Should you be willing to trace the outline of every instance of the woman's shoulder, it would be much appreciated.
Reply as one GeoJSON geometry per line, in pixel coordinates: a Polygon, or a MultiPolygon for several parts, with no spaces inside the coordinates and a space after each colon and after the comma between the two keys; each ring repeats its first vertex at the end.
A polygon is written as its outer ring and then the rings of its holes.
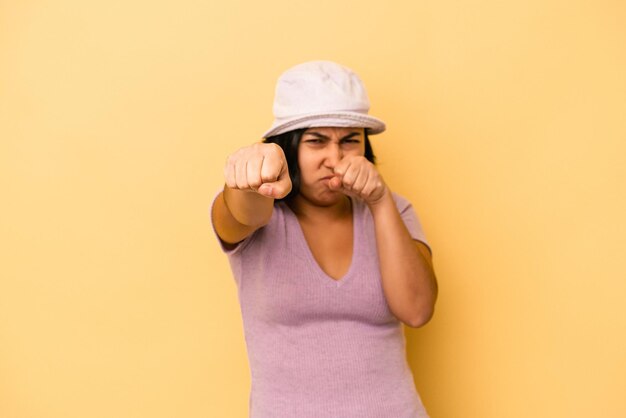
{"type": "Polygon", "coordinates": [[[412,206],[410,201],[402,195],[398,193],[392,191],[391,193],[394,200],[399,211],[401,212],[411,206],[412,206]]]}
{"type": "Polygon", "coordinates": [[[286,202],[281,200],[282,201],[275,201],[274,204],[273,212],[272,217],[280,218],[283,219],[287,211],[290,211],[290,208],[288,207],[286,202]]]}
{"type": "Polygon", "coordinates": [[[253,232],[241,242],[236,245],[237,251],[230,251],[232,254],[246,252],[264,252],[269,242],[273,245],[278,245],[279,241],[285,237],[286,226],[289,208],[284,202],[275,202],[273,208],[272,214],[267,224],[260,227],[253,232]]]}

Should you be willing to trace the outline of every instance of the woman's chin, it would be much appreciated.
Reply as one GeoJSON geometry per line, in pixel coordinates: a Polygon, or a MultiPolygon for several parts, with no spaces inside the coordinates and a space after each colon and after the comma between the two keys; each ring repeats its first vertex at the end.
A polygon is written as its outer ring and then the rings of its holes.
{"type": "Polygon", "coordinates": [[[321,196],[320,195],[320,200],[321,200],[327,204],[325,205],[334,205],[339,203],[346,199],[347,195],[340,191],[329,190],[321,196]]]}
{"type": "Polygon", "coordinates": [[[346,196],[340,191],[332,190],[328,188],[324,188],[326,189],[315,191],[317,192],[310,195],[307,194],[306,198],[313,203],[320,206],[331,206],[336,204],[340,202],[346,196]]]}

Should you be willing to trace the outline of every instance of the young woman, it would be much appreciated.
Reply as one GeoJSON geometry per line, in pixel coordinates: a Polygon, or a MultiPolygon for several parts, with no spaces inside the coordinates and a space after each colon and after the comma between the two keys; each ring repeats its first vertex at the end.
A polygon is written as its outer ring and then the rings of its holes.
{"type": "Polygon", "coordinates": [[[211,222],[224,252],[228,255],[238,290],[252,379],[249,406],[251,418],[310,418],[339,417],[406,418],[427,417],[407,362],[402,324],[419,328],[431,319],[438,292],[430,251],[420,222],[409,201],[392,192],[377,170],[369,136],[385,131],[385,123],[369,115],[369,100],[360,78],[350,69],[330,61],[312,61],[290,68],[278,79],[274,105],[275,122],[263,136],[265,141],[240,149],[229,157],[225,169],[225,187],[216,195],[211,207],[211,222]]]}

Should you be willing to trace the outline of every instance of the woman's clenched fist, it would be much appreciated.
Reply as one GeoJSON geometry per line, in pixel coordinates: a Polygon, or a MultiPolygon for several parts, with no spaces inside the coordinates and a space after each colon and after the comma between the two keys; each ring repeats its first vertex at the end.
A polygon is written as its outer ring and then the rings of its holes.
{"type": "Polygon", "coordinates": [[[358,197],[362,199],[369,205],[374,205],[383,199],[388,188],[374,165],[363,156],[349,156],[342,159],[333,169],[335,176],[329,182],[329,188],[340,191],[346,194],[358,197]]]}
{"type": "Polygon", "coordinates": [[[281,147],[272,143],[257,143],[240,149],[228,157],[224,172],[226,184],[228,188],[255,192],[267,197],[278,199],[283,198],[291,191],[292,185],[285,156],[281,147]]]}

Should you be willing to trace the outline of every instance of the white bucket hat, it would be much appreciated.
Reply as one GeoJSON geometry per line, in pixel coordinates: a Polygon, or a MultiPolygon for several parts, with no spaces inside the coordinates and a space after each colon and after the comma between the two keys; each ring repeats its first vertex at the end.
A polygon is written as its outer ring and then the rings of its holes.
{"type": "Polygon", "coordinates": [[[270,129],[263,134],[263,138],[276,135],[300,128],[319,127],[362,127],[367,129],[368,135],[382,133],[386,127],[384,122],[367,114],[370,107],[369,99],[362,81],[352,70],[331,61],[310,61],[295,66],[287,70],[279,77],[276,87],[273,108],[275,119],[270,129]]]}

